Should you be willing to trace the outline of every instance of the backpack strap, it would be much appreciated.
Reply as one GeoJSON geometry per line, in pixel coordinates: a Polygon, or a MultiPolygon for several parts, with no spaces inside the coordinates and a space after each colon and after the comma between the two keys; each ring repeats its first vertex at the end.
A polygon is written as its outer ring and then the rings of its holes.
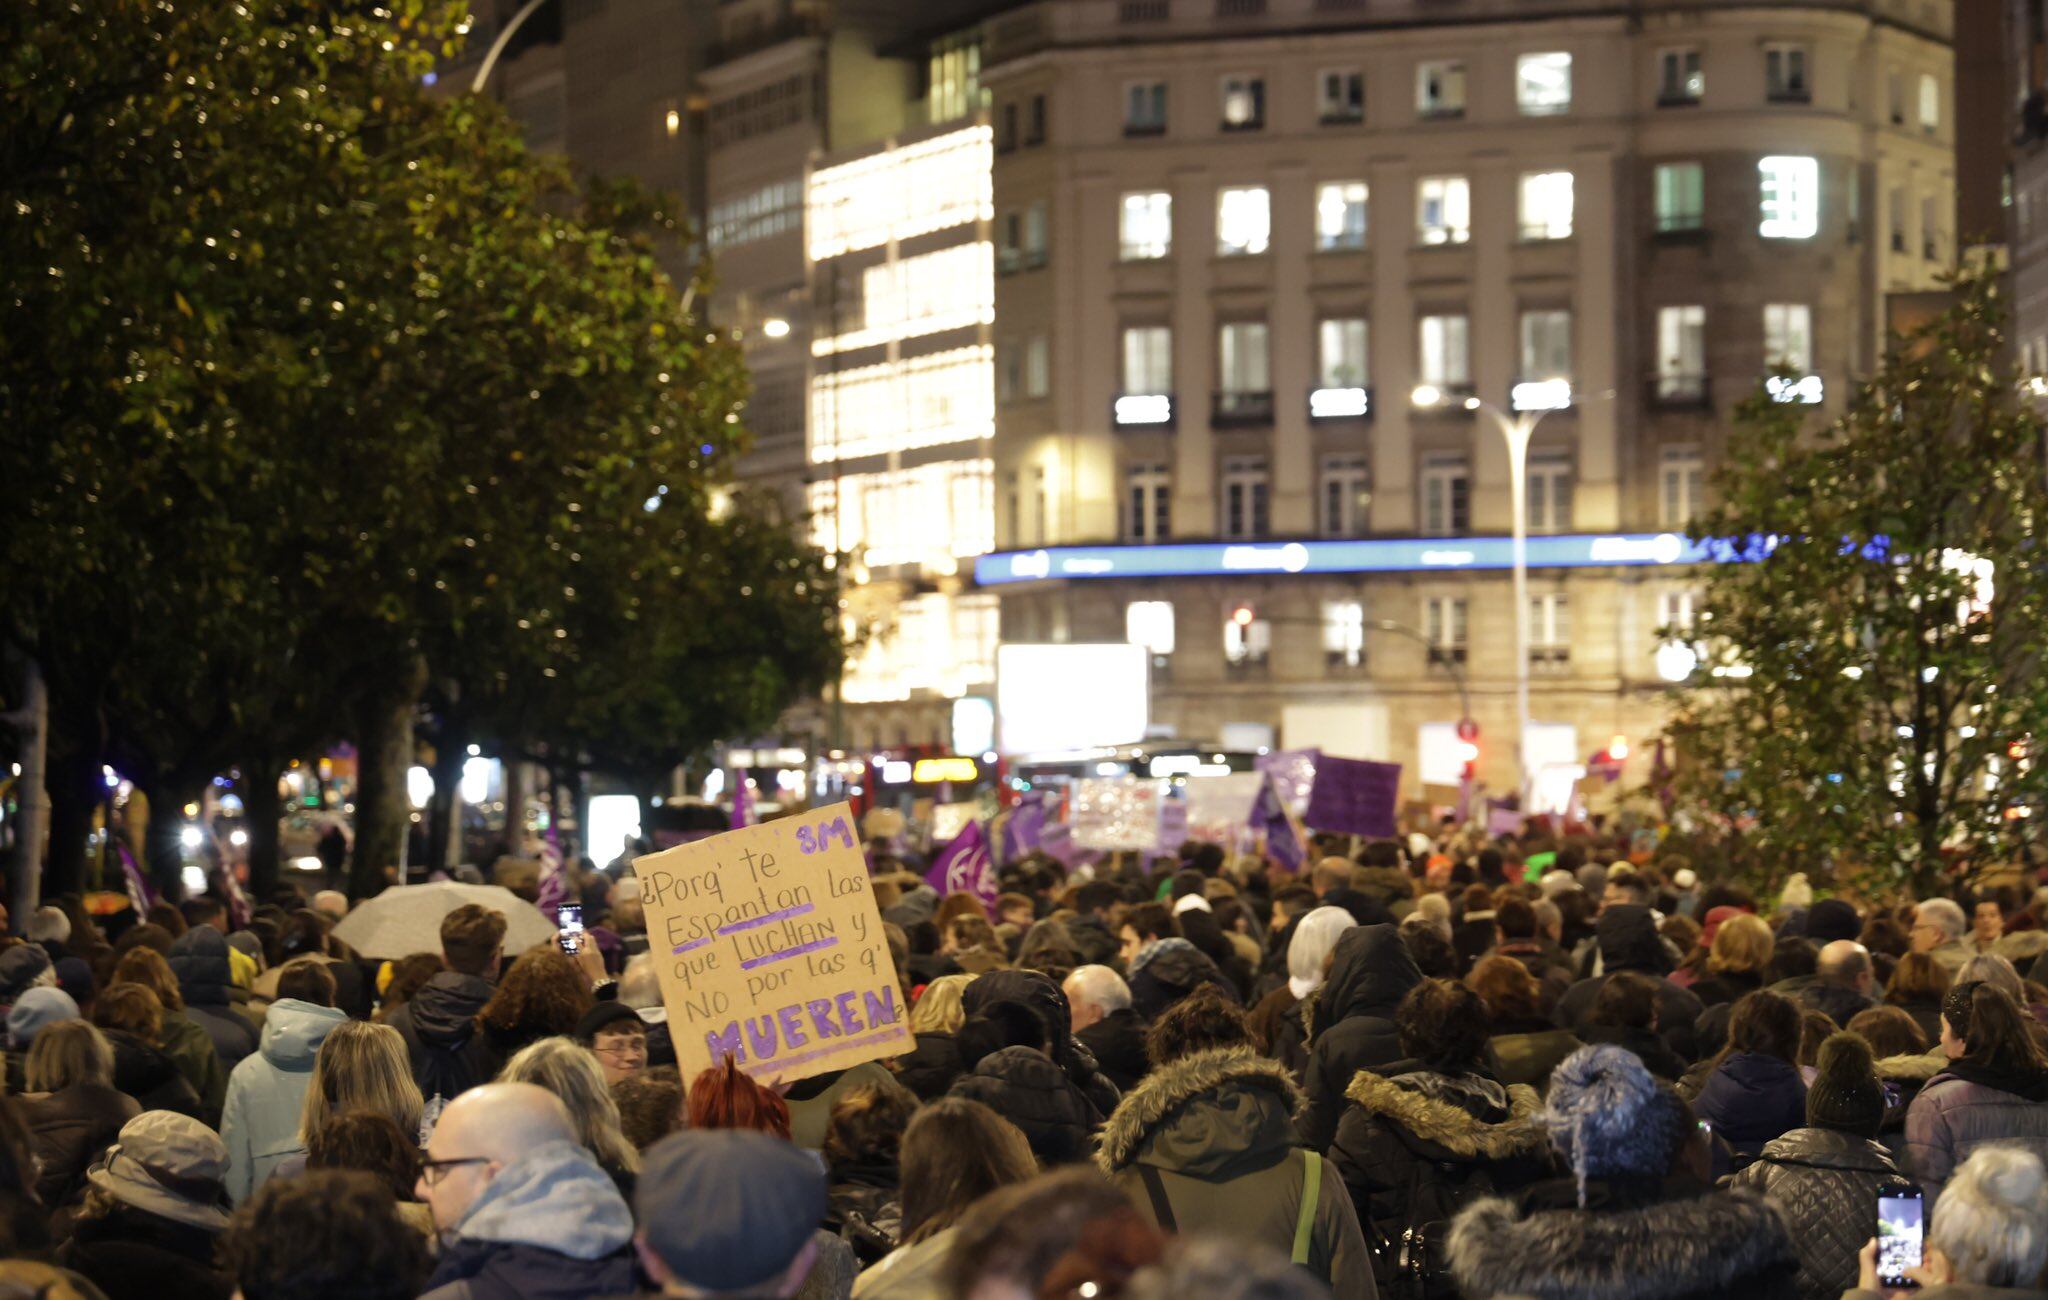
{"type": "Polygon", "coordinates": [[[1304,1183],[1293,1245],[1292,1263],[1305,1266],[1309,1263],[1310,1253],[1323,1173],[1323,1160],[1319,1153],[1305,1149],[1304,1183]]]}
{"type": "Polygon", "coordinates": [[[1149,1164],[1140,1163],[1136,1166],[1147,1192],[1159,1229],[1169,1234],[1176,1234],[1178,1229],[1171,1205],[1158,1170],[1149,1164]]]}

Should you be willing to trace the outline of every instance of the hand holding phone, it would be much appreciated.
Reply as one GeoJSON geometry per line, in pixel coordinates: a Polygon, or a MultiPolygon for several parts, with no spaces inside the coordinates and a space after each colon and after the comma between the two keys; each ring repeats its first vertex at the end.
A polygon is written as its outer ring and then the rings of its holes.
{"type": "Polygon", "coordinates": [[[573,956],[580,951],[585,932],[580,904],[561,904],[558,910],[561,949],[564,953],[573,956]]]}
{"type": "Polygon", "coordinates": [[[1912,1183],[1894,1182],[1880,1187],[1877,1198],[1877,1272],[1880,1285],[1889,1288],[1915,1288],[1919,1283],[1908,1274],[1922,1265],[1924,1258],[1924,1220],[1922,1190],[1912,1183]]]}

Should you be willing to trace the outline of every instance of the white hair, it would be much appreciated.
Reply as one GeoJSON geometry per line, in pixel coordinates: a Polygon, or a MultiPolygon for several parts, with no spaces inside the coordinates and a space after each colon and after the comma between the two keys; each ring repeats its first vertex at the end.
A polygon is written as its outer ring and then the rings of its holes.
{"type": "Polygon", "coordinates": [[[1132,1005],[1132,996],[1126,981],[1114,970],[1102,964],[1080,966],[1071,972],[1064,984],[1064,989],[1069,1001],[1084,1001],[1098,1008],[1106,1014],[1126,1009],[1132,1005]]]}
{"type": "Polygon", "coordinates": [[[26,921],[26,937],[31,942],[64,944],[70,939],[72,928],[69,916],[56,906],[42,906],[35,910],[26,921]]]}
{"type": "Polygon", "coordinates": [[[642,953],[629,959],[620,976],[617,995],[620,1002],[637,1010],[661,1005],[658,978],[652,953],[642,953]]]}
{"type": "Polygon", "coordinates": [[[1954,1171],[1935,1204],[1929,1240],[1949,1258],[1958,1282],[1997,1287],[2034,1287],[2048,1263],[2048,1173],[2038,1155],[2023,1148],[1993,1145],[1979,1148],[1954,1171]]]}
{"type": "Polygon", "coordinates": [[[1561,870],[1552,870],[1544,874],[1538,882],[1544,898],[1549,899],[1582,888],[1573,873],[1561,870]]]}
{"type": "Polygon", "coordinates": [[[1287,952],[1289,987],[1297,999],[1303,998],[1323,984],[1325,963],[1342,933],[1356,925],[1356,920],[1348,910],[1333,906],[1320,906],[1306,913],[1296,924],[1287,952]]]}
{"type": "Polygon", "coordinates": [[[1968,922],[1960,905],[1947,898],[1935,898],[1918,903],[1915,919],[1934,925],[1950,939],[1960,938],[1968,927],[1968,922]]]}

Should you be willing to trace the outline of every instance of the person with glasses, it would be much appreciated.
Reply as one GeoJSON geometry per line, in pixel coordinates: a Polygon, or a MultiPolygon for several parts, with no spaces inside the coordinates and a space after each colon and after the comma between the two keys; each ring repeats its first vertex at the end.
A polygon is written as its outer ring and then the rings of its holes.
{"type": "Polygon", "coordinates": [[[528,1300],[579,1300],[586,1296],[631,1294],[635,1282],[630,1245],[634,1229],[631,1211],[610,1177],[578,1140],[576,1128],[562,1102],[547,1090],[529,1083],[490,1083],[465,1092],[448,1105],[430,1139],[415,1192],[429,1207],[443,1246],[423,1300],[482,1300],[486,1297],[524,1297],[528,1300]]]}
{"type": "Polygon", "coordinates": [[[577,1023],[575,1040],[590,1049],[602,1067],[607,1085],[614,1085],[641,1072],[648,1066],[648,1027],[636,1010],[618,1001],[599,1003],[577,1023]]]}
{"type": "Polygon", "coordinates": [[[1952,977],[1975,952],[1963,938],[1969,924],[1960,905],[1947,898],[1934,898],[1917,904],[1909,937],[1912,951],[1929,953],[1952,977]]]}

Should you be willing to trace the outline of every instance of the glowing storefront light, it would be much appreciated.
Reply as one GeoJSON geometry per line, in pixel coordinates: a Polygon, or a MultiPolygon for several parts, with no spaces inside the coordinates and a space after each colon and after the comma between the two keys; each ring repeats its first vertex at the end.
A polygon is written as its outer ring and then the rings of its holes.
{"type": "Polygon", "coordinates": [[[816,376],[812,383],[810,461],[816,463],[990,438],[994,432],[994,383],[993,350],[985,344],[816,376]]]}
{"type": "Polygon", "coordinates": [[[998,603],[994,595],[931,593],[910,598],[893,607],[891,624],[864,642],[846,666],[842,690],[847,703],[870,703],[905,700],[920,692],[955,697],[993,680],[999,629],[998,603]]]}
{"type": "Polygon", "coordinates": [[[935,463],[906,470],[844,475],[810,485],[809,504],[814,516],[814,537],[822,549],[859,554],[872,569],[917,562],[944,571],[956,560],[980,555],[993,547],[993,467],[988,458],[935,463]]]}
{"type": "Polygon", "coordinates": [[[809,256],[816,261],[992,217],[992,129],[976,126],[817,171],[811,177],[807,203],[809,256]]]}
{"type": "Polygon", "coordinates": [[[822,356],[993,322],[994,262],[993,245],[983,240],[868,268],[863,273],[862,313],[859,327],[837,336],[817,339],[812,346],[813,355],[822,356]]]}

